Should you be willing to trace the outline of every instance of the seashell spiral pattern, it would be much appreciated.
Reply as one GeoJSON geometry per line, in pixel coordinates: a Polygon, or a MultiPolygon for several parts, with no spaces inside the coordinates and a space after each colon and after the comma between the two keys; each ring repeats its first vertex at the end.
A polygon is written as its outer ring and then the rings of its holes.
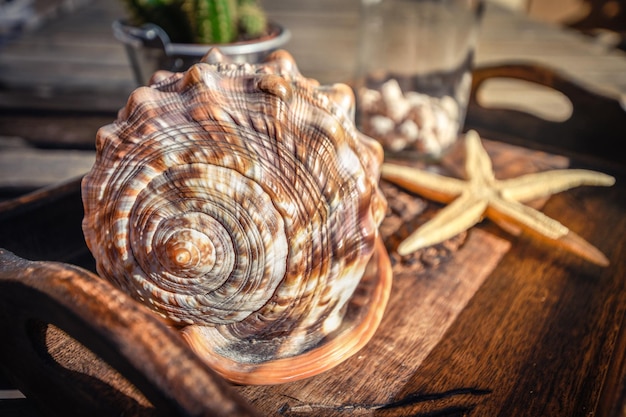
{"type": "MultiPolygon", "coordinates": [[[[273,361],[294,359],[316,349],[341,327],[349,303],[377,246],[378,230],[387,206],[378,184],[383,154],[379,144],[354,129],[354,93],[345,85],[324,86],[300,74],[291,55],[279,50],[259,65],[232,64],[215,49],[185,73],[155,73],[151,85],[135,89],[115,122],[98,130],[96,163],[82,181],[84,238],[96,261],[98,274],[111,281],[179,327],[189,344],[225,377],[242,383],[275,383],[299,378],[293,375],[265,379],[249,377],[255,369],[273,361]]],[[[377,308],[383,310],[387,299],[383,294],[377,308]]]]}

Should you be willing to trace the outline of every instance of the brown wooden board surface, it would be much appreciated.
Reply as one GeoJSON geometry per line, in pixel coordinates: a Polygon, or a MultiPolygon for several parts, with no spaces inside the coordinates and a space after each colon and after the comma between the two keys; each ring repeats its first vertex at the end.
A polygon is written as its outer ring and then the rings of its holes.
{"type": "MultiPolygon", "coordinates": [[[[370,343],[360,352],[332,370],[306,380],[274,386],[236,386],[236,390],[264,415],[315,416],[373,415],[390,416],[445,415],[492,415],[558,416],[619,415],[624,399],[624,336],[621,330],[626,305],[624,232],[626,226],[623,173],[608,172],[619,176],[616,186],[608,188],[583,187],[552,196],[542,208],[546,214],[557,219],[601,249],[612,262],[604,269],[523,236],[511,236],[486,221],[455,238],[401,260],[392,251],[402,237],[442,207],[382,183],[391,208],[381,230],[393,260],[394,279],[391,297],[381,326],[370,343]]],[[[21,204],[5,204],[0,224],[0,246],[32,259],[53,259],[90,266],[79,229],[81,211],[77,182],[67,184],[60,196],[53,197],[55,190],[41,192],[40,198],[24,197],[21,204]]],[[[566,158],[485,140],[499,179],[569,165],[566,158]]],[[[460,175],[458,168],[463,153],[455,153],[442,169],[453,175],[460,175]]],[[[78,359],[61,355],[55,360],[72,362],[78,359]]],[[[117,368],[122,375],[128,370],[117,368]]]]}

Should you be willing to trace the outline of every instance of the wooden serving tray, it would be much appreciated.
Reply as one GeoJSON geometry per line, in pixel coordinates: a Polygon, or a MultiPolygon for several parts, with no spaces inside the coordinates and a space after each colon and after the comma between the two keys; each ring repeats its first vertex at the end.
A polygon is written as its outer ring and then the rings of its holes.
{"type": "MultiPolygon", "coordinates": [[[[381,325],[368,346],[337,367],[310,379],[274,386],[234,386],[224,382],[187,349],[180,337],[151,312],[94,275],[94,262],[83,240],[80,178],[0,204],[0,272],[0,371],[26,395],[32,415],[184,415],[387,416],[548,415],[552,416],[621,415],[626,391],[626,332],[622,329],[626,306],[626,206],[623,167],[590,158],[576,159],[484,139],[498,178],[570,166],[601,170],[617,177],[617,184],[611,188],[582,187],[533,203],[603,251],[612,262],[607,269],[592,265],[568,253],[539,244],[524,235],[512,236],[486,221],[460,236],[402,259],[395,254],[395,246],[411,231],[442,207],[383,183],[391,208],[380,230],[392,259],[394,278],[390,300],[381,325]]],[[[450,175],[461,176],[463,151],[458,147],[439,168],[450,175]]],[[[489,120],[476,117],[476,127],[480,127],[489,120]]]]}

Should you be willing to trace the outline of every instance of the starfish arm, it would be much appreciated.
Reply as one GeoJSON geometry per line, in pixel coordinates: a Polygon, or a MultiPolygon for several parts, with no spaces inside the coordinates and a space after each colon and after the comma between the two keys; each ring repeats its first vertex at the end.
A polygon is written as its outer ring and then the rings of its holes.
{"type": "Polygon", "coordinates": [[[495,179],[491,160],[487,152],[483,146],[480,137],[476,131],[470,129],[465,136],[466,146],[466,175],[471,180],[479,180],[482,182],[491,182],[495,179]]]}
{"type": "Polygon", "coordinates": [[[397,185],[437,202],[447,203],[451,201],[462,192],[466,185],[464,181],[454,178],[442,176],[434,173],[396,164],[384,163],[382,166],[382,178],[397,185]]]}
{"type": "Polygon", "coordinates": [[[497,222],[501,220],[516,224],[526,230],[530,229],[550,239],[556,240],[567,234],[569,229],[557,221],[530,207],[511,200],[499,198],[493,198],[490,203],[486,213],[489,218],[497,222]]]}
{"type": "Polygon", "coordinates": [[[589,243],[581,237],[570,230],[569,233],[556,241],[556,245],[561,247],[591,262],[604,267],[608,266],[610,263],[609,259],[598,249],[589,243]]]}
{"type": "Polygon", "coordinates": [[[499,181],[498,186],[503,196],[508,199],[523,202],[550,195],[572,188],[585,185],[594,186],[612,186],[615,182],[615,178],[609,175],[595,171],[580,169],[562,169],[530,174],[515,178],[499,181]]]}
{"type": "Polygon", "coordinates": [[[487,210],[487,216],[498,224],[507,223],[512,223],[532,234],[541,237],[546,241],[552,244],[567,250],[591,262],[601,266],[607,266],[609,261],[603,253],[592,245],[557,221],[536,210],[513,201],[508,201],[504,199],[494,199],[487,210]]]}
{"type": "Polygon", "coordinates": [[[482,217],[487,207],[487,201],[483,199],[478,199],[468,193],[461,196],[443,209],[434,217],[416,230],[399,245],[397,250],[400,255],[407,255],[419,249],[439,243],[456,235],[468,229],[482,220],[482,217]]]}

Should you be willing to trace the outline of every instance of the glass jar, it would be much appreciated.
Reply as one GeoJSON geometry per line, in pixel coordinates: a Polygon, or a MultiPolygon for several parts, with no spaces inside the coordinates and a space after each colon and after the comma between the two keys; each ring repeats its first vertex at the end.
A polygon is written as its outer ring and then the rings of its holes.
{"type": "Polygon", "coordinates": [[[484,6],[480,0],[361,0],[361,27],[355,91],[357,99],[357,125],[362,132],[378,140],[388,154],[394,157],[408,158],[439,158],[454,144],[462,130],[471,89],[471,75],[480,22],[484,6]]]}

